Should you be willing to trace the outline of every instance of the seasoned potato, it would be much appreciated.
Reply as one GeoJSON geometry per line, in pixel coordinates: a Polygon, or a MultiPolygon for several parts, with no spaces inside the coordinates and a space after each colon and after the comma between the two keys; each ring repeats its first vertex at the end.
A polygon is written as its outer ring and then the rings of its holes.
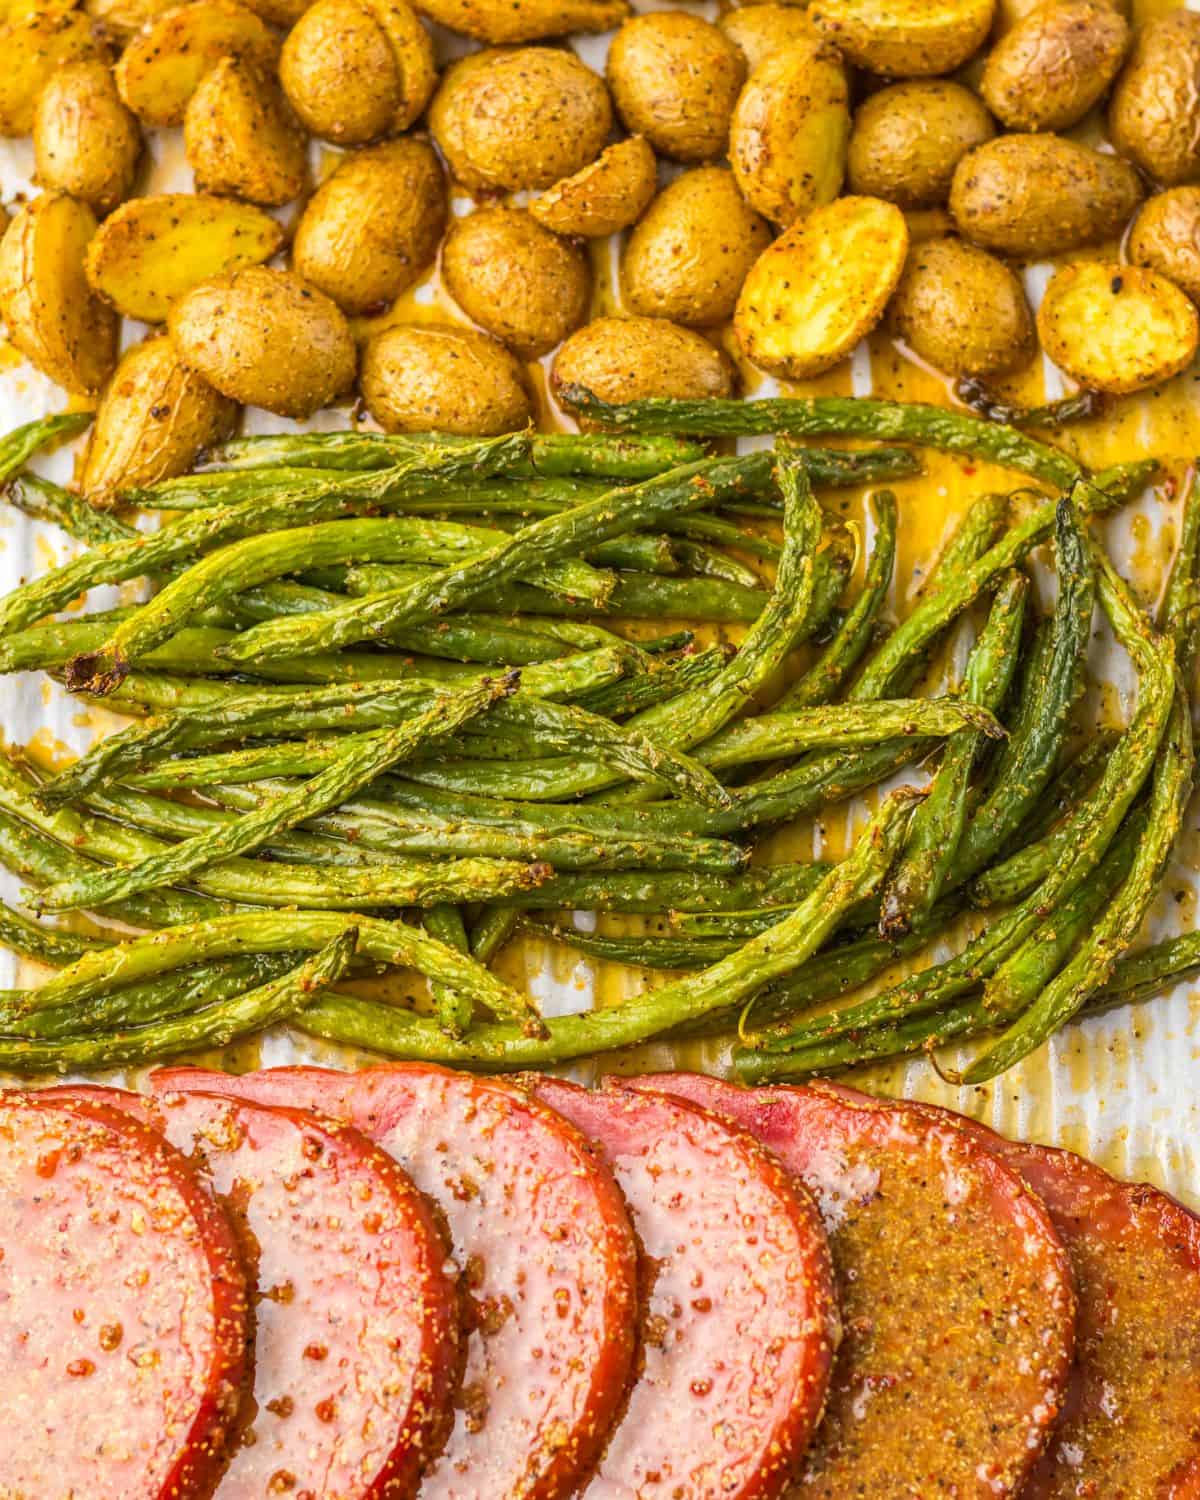
{"type": "Polygon", "coordinates": [[[854,116],[847,157],[848,185],[853,192],[883,198],[906,208],[922,208],[946,203],[955,169],[965,154],[995,137],[995,126],[986,108],[972,92],[952,81],[939,79],[903,82],[885,88],[867,98],[854,116]]]}
{"type": "Polygon", "coordinates": [[[168,328],[181,361],[230,399],[297,419],[305,418],[347,390],[356,374],[356,350],[348,324],[334,302],[290,272],[251,267],[198,284],[172,305],[168,328]]]}
{"type": "Polygon", "coordinates": [[[587,259],[577,247],[538,225],[524,209],[499,206],[483,208],[453,223],[442,250],[442,276],[447,289],[469,318],[527,358],[537,358],[549,351],[586,319],[591,293],[591,275],[587,259]]]}
{"type": "Polygon", "coordinates": [[[584,389],[605,402],[617,404],[652,397],[691,399],[731,396],[734,389],[734,369],[725,355],[700,334],[659,318],[608,318],[595,320],[569,338],[555,356],[551,373],[551,386],[557,398],[570,406],[572,388],[584,389]]]}
{"type": "Polygon", "coordinates": [[[1148,267],[1163,274],[1179,286],[1195,301],[1200,301],[1200,186],[1184,186],[1166,190],[1148,199],[1134,220],[1127,243],[1127,256],[1134,264],[1148,267]]]}
{"type": "Polygon", "coordinates": [[[229,435],[236,417],[237,405],[217,392],[197,374],[184,368],[169,338],[162,334],[130,348],[121,358],[98,406],[80,479],[85,494],[94,501],[107,501],[122,489],[152,483],[187,471],[203,449],[229,435]]]}
{"type": "Polygon", "coordinates": [[[434,430],[465,435],[488,436],[524,428],[533,416],[521,363],[501,344],[479,331],[455,326],[396,326],[371,339],[364,352],[360,386],[369,412],[387,432],[434,430]]]}
{"type": "Polygon", "coordinates": [[[126,106],[143,121],[156,126],[182,125],[188,102],[206,73],[225,57],[239,57],[273,72],[280,48],[275,35],[254,12],[232,0],[195,0],[165,12],[129,43],[116,65],[116,83],[126,106]]]}
{"type": "Polygon", "coordinates": [[[716,27],[703,19],[678,11],[661,11],[635,16],[621,27],[610,46],[606,73],[618,112],[629,132],[643,134],[658,151],[683,161],[704,161],[721,155],[726,148],[733,109],[746,74],[746,63],[737,46],[716,27]]]}
{"type": "Polygon", "coordinates": [[[627,0],[517,0],[419,0],[418,9],[442,26],[493,45],[520,43],[561,36],[574,32],[604,32],[620,24],[630,12],[627,0]]]}
{"type": "Polygon", "coordinates": [[[1180,9],[1145,23],[1138,31],[1130,57],[1114,88],[1109,111],[1109,132],[1114,147],[1161,185],[1169,186],[1200,179],[1200,13],[1180,9]]]}
{"type": "Polygon", "coordinates": [[[35,171],[40,186],[66,191],[90,204],[100,214],[106,214],[131,192],[142,144],[136,120],[120,101],[109,66],[100,60],[68,64],[53,74],[38,97],[33,128],[35,171]]]}
{"type": "Polygon", "coordinates": [[[994,114],[1010,129],[1021,131],[1064,130],[1082,118],[1103,95],[1119,70],[1130,40],[1130,30],[1124,19],[1101,0],[1047,0],[1024,18],[993,48],[985,64],[979,90],[994,114]]]}
{"type": "Polygon", "coordinates": [[[10,223],[0,244],[0,316],[6,325],[9,339],[37,368],[70,392],[91,394],[102,386],[115,364],[118,326],[114,313],[92,293],[84,272],[85,253],[98,224],[89,206],[63,193],[46,192],[24,206],[10,223]]]}
{"type": "Polygon", "coordinates": [[[285,235],[277,222],[259,209],[230,200],[199,194],[161,194],[129,200],[104,222],[88,247],[86,266],[87,280],[104,301],[126,316],[153,323],[164,322],[173,301],[202,281],[271,259],[281,246],[285,235]]]}
{"type": "Polygon", "coordinates": [[[1200,324],[1195,306],[1177,286],[1155,271],[1140,267],[1092,262],[1070,265],[1058,271],[1048,285],[1038,314],[1037,325],[1045,353],[1064,371],[1083,386],[1120,395],[1141,390],[1165,380],[1185,369],[1196,355],[1200,324]]]}
{"type": "Polygon", "coordinates": [[[449,166],[453,178],[470,190],[545,188],[591,164],[602,149],[612,125],[611,104],[603,80],[571,53],[551,48],[522,48],[509,51],[486,51],[468,56],[448,70],[433,100],[429,115],[430,129],[449,166]]]}
{"type": "Polygon", "coordinates": [[[188,102],[184,124],[185,151],[198,190],[239,197],[265,206],[281,206],[301,195],[308,181],[307,141],[277,84],[252,64],[230,56],[209,70],[188,102]]]}
{"type": "Polygon", "coordinates": [[[719,27],[741,52],[750,71],[782,49],[813,37],[815,28],[807,12],[793,4],[766,3],[748,5],[725,13],[718,21],[719,27]]]}
{"type": "Polygon", "coordinates": [[[809,11],[851,62],[876,73],[899,78],[947,73],[960,66],[980,48],[990,32],[996,0],[813,0],[809,11]]]}
{"type": "Polygon", "coordinates": [[[738,98],[730,129],[730,157],[739,188],[755,209],[784,226],[837,196],[843,182],[850,125],[847,76],[836,49],[816,34],[775,53],[756,68],[738,98]]]}
{"type": "Polygon", "coordinates": [[[1117,235],[1142,198],[1142,186],[1135,170],[1119,159],[1056,136],[1024,134],[1000,137],[968,154],[955,171],[949,205],[961,234],[982,246],[1017,256],[1050,256],[1117,235]]]}
{"type": "Polygon", "coordinates": [[[679,323],[702,325],[725,321],[732,315],[741,286],[758,255],[770,244],[772,236],[767,221],[754,211],[739,192],[732,174],[726,168],[711,166],[686,171],[659,194],[631,233],[621,260],[621,282],[626,305],[636,314],[670,318],[679,323]]]}
{"type": "Polygon", "coordinates": [[[157,17],[175,5],[178,0],[84,0],[84,9],[102,28],[104,33],[124,42],[157,17]]]}
{"type": "Polygon", "coordinates": [[[889,311],[897,332],[918,355],[946,374],[980,376],[1008,373],[1027,363],[1036,349],[1033,318],[1020,280],[1004,262],[979,249],[955,238],[941,238],[911,248],[889,311]]]}
{"type": "Polygon", "coordinates": [[[879,321],[903,271],[909,238],[903,215],[896,206],[874,198],[846,197],[821,207],[787,231],[758,260],[744,283],[735,314],[735,331],[745,353],[755,365],[771,373],[795,379],[816,375],[839,363],[879,321]]]}
{"type": "Polygon", "coordinates": [[[294,110],[310,133],[342,145],[364,144],[388,133],[404,130],[420,115],[432,94],[437,75],[431,38],[406,0],[316,0],[287,35],[280,62],[280,79],[294,110]]]}
{"type": "Polygon", "coordinates": [[[556,233],[586,237],[603,237],[620,231],[636,221],[653,198],[657,184],[657,162],[653,152],[643,138],[635,135],[606,149],[596,160],[573,175],[559,181],[528,206],[537,222],[556,233]]]}
{"type": "Polygon", "coordinates": [[[88,59],[103,58],[103,52],[96,40],[90,18],[78,11],[60,15],[35,13],[15,17],[0,25],[0,123],[0,136],[17,137],[29,134],[33,127],[37,96],[56,70],[66,64],[88,59]]]}
{"type": "MultiPolygon", "coordinates": [[[[1041,6],[1045,0],[997,0],[993,34],[997,37],[1003,36],[1031,12],[1041,6]]],[[[1125,18],[1129,19],[1132,9],[1131,0],[1102,0],[1106,7],[1125,18]]]]}

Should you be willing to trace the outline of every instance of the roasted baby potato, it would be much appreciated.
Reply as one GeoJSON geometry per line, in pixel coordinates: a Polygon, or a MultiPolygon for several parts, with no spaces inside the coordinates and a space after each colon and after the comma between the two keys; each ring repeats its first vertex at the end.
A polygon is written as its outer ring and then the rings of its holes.
{"type": "Polygon", "coordinates": [[[420,0],[418,9],[443,26],[492,45],[520,43],[567,35],[572,32],[604,32],[618,25],[629,15],[628,0],[519,0],[518,4],[510,0],[420,0]]]}
{"type": "Polygon", "coordinates": [[[1130,28],[1124,19],[1101,0],[1045,0],[1002,38],[988,56],[979,85],[981,95],[995,115],[1010,129],[1019,131],[1064,130],[1079,121],[1105,93],[1117,73],[1130,42],[1130,28]]]}
{"type": "Polygon", "coordinates": [[[654,196],[657,184],[657,162],[653,152],[643,138],[635,135],[606,149],[595,161],[571,176],[560,180],[529,205],[529,211],[538,223],[559,234],[587,237],[603,237],[618,232],[636,221],[654,196]]]}
{"type": "Polygon", "coordinates": [[[918,355],[939,370],[953,376],[984,376],[1008,373],[1028,363],[1036,348],[1033,317],[1020,279],[1004,262],[957,238],[941,238],[912,247],[891,304],[890,315],[897,332],[918,355]]]}
{"type": "Polygon", "coordinates": [[[905,208],[928,207],[946,203],[957,164],[970,151],[994,138],[996,128],[986,108],[972,92],[952,81],[939,79],[902,82],[885,88],[867,98],[855,113],[847,154],[847,181],[852,192],[884,198],[905,208]]]}
{"type": "Polygon", "coordinates": [[[509,51],[487,51],[467,56],[448,70],[434,98],[429,115],[430,129],[455,179],[469,190],[545,188],[589,165],[601,152],[612,125],[611,103],[603,80],[572,53],[551,48],[521,48],[509,51]]]}
{"type": "Polygon", "coordinates": [[[878,74],[898,78],[943,74],[960,66],[980,48],[990,32],[996,0],[813,0],[809,12],[851,62],[878,74]]]}
{"type": "Polygon", "coordinates": [[[1049,135],[1022,134],[999,137],[965,156],[955,171],[949,204],[960,233],[986,248],[1017,256],[1051,256],[1117,235],[1144,194],[1137,172],[1125,162],[1063,138],[1049,135]]]}
{"type": "Polygon", "coordinates": [[[69,63],[105,57],[96,39],[90,18],[77,11],[59,15],[37,12],[15,17],[0,25],[0,136],[17,137],[29,134],[33,127],[37,97],[56,70],[69,63]]]}
{"type": "Polygon", "coordinates": [[[1134,221],[1126,245],[1128,258],[1135,264],[1148,267],[1163,274],[1180,287],[1195,301],[1200,301],[1200,186],[1184,186],[1166,190],[1147,199],[1134,221]]]}
{"type": "Polygon", "coordinates": [[[252,266],[194,286],[173,304],[167,326],[182,363],[232,400],[296,419],[305,418],[350,388],[356,372],[356,350],[348,324],[335,302],[291,272],[252,266]]]}
{"type": "Polygon", "coordinates": [[[909,238],[903,215],[896,206],[874,198],[850,196],[826,204],[785,232],[758,260],[746,279],[736,309],[734,325],[739,342],[751,363],[771,373],[796,380],[816,375],[839,363],[879,321],[903,271],[909,238]]]}
{"type": "Polygon", "coordinates": [[[273,72],[280,51],[276,36],[255,13],[232,0],[194,0],[164,12],[127,45],[115,68],[117,85],[126,106],[145,123],[164,127],[182,125],[188,102],[207,72],[225,57],[237,57],[273,72]]]}
{"type": "Polygon", "coordinates": [[[236,417],[236,405],[182,365],[170,339],[163,334],[127,349],[105,389],[97,410],[80,479],[84,493],[95,502],[109,502],[120,490],[150,483],[186,472],[203,449],[229,435],[236,417]]]}
{"type": "Polygon", "coordinates": [[[406,0],[316,0],[288,34],[280,61],[280,80],[296,114],[311,133],[342,145],[363,144],[389,133],[405,130],[422,113],[433,91],[437,76],[431,38],[406,0]]]}
{"type": "Polygon", "coordinates": [[[90,17],[100,25],[104,33],[124,42],[165,11],[173,7],[177,0],[85,0],[83,8],[90,17]]]}
{"type": "Polygon", "coordinates": [[[1172,186],[1200,177],[1200,89],[1196,86],[1200,71],[1200,13],[1178,9],[1140,26],[1129,59],[1116,84],[1109,108],[1109,134],[1115,148],[1161,185],[1172,186]]]}
{"type": "Polygon", "coordinates": [[[485,207],[453,223],[442,248],[442,275],[445,286],[463,311],[476,323],[526,358],[537,358],[549,351],[586,319],[591,295],[591,271],[582,250],[538,225],[525,210],[504,206],[485,207]]]}
{"type": "Polygon", "coordinates": [[[557,398],[570,407],[572,388],[582,388],[603,401],[617,404],[650,397],[693,399],[731,396],[734,388],[733,367],[725,355],[700,334],[662,319],[609,317],[595,320],[570,337],[554,357],[550,383],[557,398]]]}
{"type": "Polygon", "coordinates": [[[619,29],[609,49],[606,74],[620,118],[631,133],[640,133],[662,154],[684,161],[704,161],[721,155],[726,148],[733,109],[746,74],[746,63],[738,47],[716,27],[703,19],[678,11],[661,11],[635,16],[619,29]]]}
{"type": "Polygon", "coordinates": [[[93,289],[119,313],[151,323],[164,322],[174,300],[202,281],[271,259],[283,243],[283,230],[273,218],[250,205],[202,194],[160,194],[128,200],[105,221],[87,247],[86,274],[93,289]]]}
{"type": "Polygon", "coordinates": [[[1196,308],[1184,293],[1158,271],[1113,263],[1086,262],[1063,267],[1051,279],[1038,312],[1037,325],[1044,351],[1060,368],[1085,387],[1117,394],[1131,393],[1162,382],[1187,368],[1196,354],[1200,325],[1196,308]]]}
{"type": "Polygon", "coordinates": [[[185,153],[199,191],[236,197],[267,206],[281,206],[300,196],[308,181],[307,140],[277,84],[253,64],[230,56],[213,67],[201,81],[187,105],[184,126],[185,153]]]}
{"type": "Polygon", "coordinates": [[[67,194],[46,191],[18,211],[0,241],[0,312],[11,342],[42,372],[70,392],[88,394],[99,390],[115,365],[119,320],[91,290],[84,272],[86,250],[98,224],[90,207],[67,194]]]}
{"type": "Polygon", "coordinates": [[[109,66],[99,59],[64,65],[52,75],[38,97],[33,128],[35,171],[40,186],[68,192],[88,203],[100,215],[110,212],[132,189],[142,144],[138,123],[120,100],[109,66]]]}
{"type": "Polygon", "coordinates": [[[667,318],[688,325],[707,325],[731,318],[739,291],[753,263],[772,241],[770,226],[743,198],[730,171],[713,165],[684,172],[658,195],[631,233],[622,255],[620,275],[625,303],[634,314],[667,318]]]}
{"type": "Polygon", "coordinates": [[[727,12],[719,18],[717,25],[741,52],[751,72],[772,55],[798,42],[811,39],[817,32],[807,12],[793,4],[751,4],[727,12]]]}
{"type": "Polygon", "coordinates": [[[522,366],[506,347],[477,330],[449,325],[395,325],[371,339],[364,350],[360,387],[371,416],[388,432],[437,430],[454,434],[488,436],[524,428],[533,416],[522,366]]]}
{"type": "MultiPolygon", "coordinates": [[[[1042,5],[1045,0],[997,0],[993,35],[998,38],[1003,36],[1030,13],[1042,5]]],[[[1131,0],[1102,0],[1107,8],[1127,19],[1131,16],[1131,0]]]]}
{"type": "Polygon", "coordinates": [[[848,82],[839,54],[826,40],[815,34],[774,53],[756,68],[739,95],[730,126],[730,158],[740,191],[761,214],[784,226],[836,196],[842,186],[850,126],[848,82]]]}

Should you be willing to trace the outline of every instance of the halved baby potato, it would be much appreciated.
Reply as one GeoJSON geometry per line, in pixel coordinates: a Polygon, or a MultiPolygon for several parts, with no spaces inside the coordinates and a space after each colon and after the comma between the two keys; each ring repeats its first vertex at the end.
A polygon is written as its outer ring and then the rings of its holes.
{"type": "Polygon", "coordinates": [[[520,43],[561,36],[574,32],[604,32],[616,26],[629,14],[628,0],[419,0],[417,8],[431,19],[451,30],[492,45],[520,43]]]}
{"type": "Polygon", "coordinates": [[[50,77],[37,99],[33,129],[36,178],[41,186],[71,193],[91,205],[98,214],[108,213],[132,190],[142,146],[141,132],[134,117],[119,98],[109,66],[98,58],[63,65],[50,77]]]}
{"type": "Polygon", "coordinates": [[[204,76],[188,103],[184,124],[185,151],[198,190],[245,199],[266,206],[283,206],[299,196],[308,182],[307,140],[276,81],[253,65],[235,57],[224,58],[204,76]]]}
{"type": "Polygon", "coordinates": [[[1066,266],[1055,274],[1047,287],[1036,321],[1044,350],[1053,362],[1084,387],[1117,394],[1128,394],[1157,384],[1183,371],[1194,358],[1200,338],[1200,318],[1190,299],[1167,278],[1147,268],[1112,263],[1090,262],[1066,266]]]}
{"type": "Polygon", "coordinates": [[[953,71],[974,54],[988,38],[995,10],[995,0],[814,0],[808,11],[850,61],[872,72],[895,78],[938,75],[953,71]]]}
{"type": "Polygon", "coordinates": [[[656,396],[684,400],[732,396],[734,389],[734,370],[727,356],[700,333],[660,318],[628,317],[601,317],[590,322],[567,339],[555,355],[551,372],[551,384],[555,397],[570,407],[577,392],[585,391],[605,402],[618,404],[656,396]]]}
{"type": "Polygon", "coordinates": [[[911,247],[904,272],[893,298],[889,316],[898,333],[919,356],[944,373],[955,376],[987,376],[1007,373],[1027,363],[1036,349],[1033,317],[1020,279],[1006,263],[975,246],[948,235],[911,247]]]}
{"type": "Polygon", "coordinates": [[[489,436],[519,429],[531,422],[532,410],[522,365],[505,346],[477,330],[451,325],[394,325],[370,340],[364,351],[360,385],[369,412],[387,432],[438,430],[455,434],[489,436]]]}
{"type": "Polygon", "coordinates": [[[17,15],[0,26],[0,137],[19,137],[32,132],[37,97],[57,69],[67,63],[104,57],[104,51],[96,40],[90,17],[78,11],[62,14],[33,12],[17,15]]]}
{"type": "Polygon", "coordinates": [[[819,208],[784,234],[760,256],[747,277],[738,300],[734,322],[735,332],[749,360],[760,368],[785,378],[800,379],[816,375],[839,363],[880,320],[905,266],[909,232],[902,212],[894,205],[875,198],[850,196],[819,208]]]}
{"type": "Polygon", "coordinates": [[[199,193],[154,195],[128,200],[106,220],[89,245],[86,262],[87,278],[95,292],[122,314],[151,323],[164,322],[173,302],[197,284],[212,277],[266,261],[278,251],[285,235],[280,225],[259,207],[199,193]]]}
{"type": "Polygon", "coordinates": [[[594,162],[556,183],[528,205],[531,216],[544,227],[556,233],[591,238],[611,235],[635,223],[656,193],[658,163],[652,150],[643,137],[633,136],[606,149],[594,162]]]}

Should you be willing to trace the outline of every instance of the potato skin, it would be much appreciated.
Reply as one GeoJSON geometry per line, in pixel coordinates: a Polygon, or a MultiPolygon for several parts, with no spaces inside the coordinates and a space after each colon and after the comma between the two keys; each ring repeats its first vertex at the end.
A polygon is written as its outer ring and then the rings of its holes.
{"type": "Polygon", "coordinates": [[[308,182],[307,141],[277,84],[253,65],[229,56],[208,71],[188,103],[184,125],[185,152],[199,190],[233,196],[266,206],[281,206],[300,196],[308,182]]]}
{"type": "Polygon", "coordinates": [[[28,135],[33,127],[37,97],[57,69],[68,63],[105,57],[96,39],[90,18],[76,10],[62,15],[35,12],[14,18],[0,25],[0,57],[4,60],[0,73],[0,137],[18,137],[28,135]]]}
{"type": "Polygon", "coordinates": [[[734,388],[734,369],[725,355],[700,334],[662,319],[609,317],[595,320],[569,338],[555,356],[551,373],[551,387],[557,398],[569,405],[570,387],[583,387],[604,402],[617,404],[650,397],[697,399],[732,396],[734,388]]]}
{"type": "Polygon", "coordinates": [[[467,316],[525,358],[537,358],[551,350],[586,319],[591,295],[591,272],[585,256],[576,246],[542,228],[523,209],[498,206],[483,208],[452,224],[442,250],[442,276],[446,287],[467,316]]]}
{"type": "Polygon", "coordinates": [[[396,325],[371,338],[364,351],[360,387],[370,413],[387,432],[435,430],[464,435],[491,436],[525,427],[533,417],[522,365],[503,345],[477,330],[449,325],[396,325]]]}
{"type": "Polygon", "coordinates": [[[997,138],[965,156],[954,173],[949,206],[961,234],[979,245],[1008,254],[1026,257],[1055,255],[1117,235],[1144,195],[1135,169],[1112,155],[1102,154],[1067,139],[1048,135],[1016,134],[997,138]]]}
{"type": "Polygon", "coordinates": [[[1183,185],[1155,194],[1147,200],[1134,220],[1126,245],[1128,259],[1136,265],[1148,267],[1166,276],[1196,301],[1200,301],[1200,186],[1183,185]]]}
{"type": "Polygon", "coordinates": [[[136,121],[120,100],[109,66],[100,60],[68,64],[53,73],[38,97],[32,126],[36,176],[41,186],[68,192],[88,203],[100,216],[112,210],[132,189],[143,141],[136,121]]]}
{"type": "Polygon", "coordinates": [[[1115,149],[1164,187],[1200,179],[1200,13],[1178,9],[1147,23],[1138,30],[1129,59],[1116,84],[1109,108],[1109,134],[1115,149]]]}
{"type": "Polygon", "coordinates": [[[168,322],[170,336],[184,366],[200,374],[221,393],[242,404],[260,406],[279,415],[304,419],[348,389],[356,373],[356,351],[348,324],[334,302],[290,272],[252,266],[199,284],[173,304],[168,322]]]}
{"type": "Polygon", "coordinates": [[[612,124],[611,102],[603,80],[573,54],[553,48],[529,47],[506,51],[490,50],[464,57],[447,71],[429,109],[429,127],[449,166],[453,178],[471,191],[543,189],[590,164],[603,148],[612,124]]]}
{"type": "Polygon", "coordinates": [[[872,72],[896,78],[926,76],[950,72],[970,58],[984,44],[992,24],[996,0],[813,0],[809,12],[851,62],[872,72]]]}
{"type": "Polygon", "coordinates": [[[725,151],[735,102],[746,76],[746,63],[738,47],[717,27],[697,17],[673,10],[636,15],[619,29],[609,49],[606,74],[618,113],[629,132],[642,134],[659,152],[682,161],[707,161],[725,151]]]}
{"type": "Polygon", "coordinates": [[[819,34],[806,11],[793,4],[756,3],[725,12],[718,20],[719,29],[739,48],[750,72],[778,51],[819,34]]]}
{"type": "Polygon", "coordinates": [[[629,15],[628,0],[521,0],[518,5],[509,0],[420,0],[418,8],[431,19],[450,29],[491,45],[521,43],[566,35],[573,32],[604,32],[617,26],[629,15]]]}
{"type": "Polygon", "coordinates": [[[578,172],[557,182],[529,205],[529,212],[538,223],[555,233],[585,237],[604,237],[626,228],[639,218],[657,191],[657,161],[649,145],[641,136],[633,136],[606,149],[596,160],[578,172]]]}
{"type": "Polygon", "coordinates": [[[756,68],[739,95],[730,126],[730,158],[740,191],[759,212],[783,227],[836,196],[842,185],[850,127],[848,79],[839,55],[827,41],[815,34],[774,53],[756,68]]]}
{"type": "Polygon", "coordinates": [[[940,238],[912,247],[889,311],[897,332],[917,354],[945,374],[983,376],[1008,373],[1028,363],[1036,348],[1033,316],[1019,278],[1005,263],[972,245],[953,238],[940,238]]]}
{"type": "Polygon", "coordinates": [[[884,198],[906,209],[930,207],[946,203],[957,164],[970,151],[992,139],[997,131],[988,111],[973,93],[953,81],[939,79],[903,82],[891,85],[868,97],[855,113],[846,162],[848,182],[851,192],[884,198]]]}
{"type": "Polygon", "coordinates": [[[446,221],[448,205],[445,177],[435,151],[423,140],[407,138],[386,142],[345,157],[310,199],[298,224],[292,248],[292,265],[298,274],[331,297],[348,313],[364,314],[388,304],[409,287],[434,260],[446,221]]]}
{"type": "Polygon", "coordinates": [[[1001,39],[988,56],[979,85],[981,95],[997,118],[1009,128],[1017,131],[1064,130],[1079,121],[1103,95],[1117,74],[1130,42],[1130,28],[1123,18],[1100,0],[1045,0],[1001,39]]]}
{"type": "Polygon", "coordinates": [[[159,335],[131,348],[124,353],[100,400],[83,465],[81,487],[90,500],[106,502],[123,489],[146,484],[187,472],[201,451],[231,433],[238,408],[195,373],[184,368],[168,336],[159,335]]]}
{"type": "Polygon", "coordinates": [[[621,260],[621,283],[625,304],[635,314],[668,318],[687,325],[709,325],[730,319],[745,276],[772,238],[769,225],[742,197],[731,172],[720,166],[694,168],[674,180],[657,196],[630,235],[621,260]]]}

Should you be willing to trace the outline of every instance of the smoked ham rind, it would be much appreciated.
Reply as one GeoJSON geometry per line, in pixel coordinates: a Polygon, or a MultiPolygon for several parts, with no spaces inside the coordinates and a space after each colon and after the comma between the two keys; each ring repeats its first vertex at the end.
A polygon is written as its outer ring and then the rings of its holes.
{"type": "Polygon", "coordinates": [[[180,1154],[144,1125],[118,1111],[85,1102],[72,1106],[33,1093],[0,1095],[0,1495],[17,1497],[86,1496],[90,1500],[168,1500],[208,1494],[223,1462],[227,1435],[238,1409],[244,1374],[249,1301],[231,1225],[180,1154]]]}
{"type": "Polygon", "coordinates": [[[745,1132],[732,1128],[707,1111],[669,1098],[608,1087],[594,1093],[555,1079],[539,1079],[530,1086],[601,1148],[626,1196],[643,1249],[642,1361],[639,1376],[595,1475],[583,1492],[584,1500],[661,1496],[665,1500],[768,1500],[782,1494],[819,1421],[839,1334],[828,1245],[813,1202],[745,1132]]]}
{"type": "Polygon", "coordinates": [[[1049,1441],[1066,1395],[1074,1344],[1075,1300],[1068,1257],[1043,1205],[1016,1173],[956,1128],[913,1109],[822,1086],[747,1089],[683,1073],[637,1080],[634,1087],[667,1091],[716,1111],[754,1135],[814,1192],[830,1236],[846,1334],[834,1370],[826,1416],[799,1473],[797,1494],[808,1500],[888,1499],[1018,1495],[1049,1441]]]}
{"type": "Polygon", "coordinates": [[[636,1245],[621,1195],[608,1169],[580,1134],[544,1104],[508,1084],[419,1064],[401,1064],[348,1074],[313,1068],[280,1068],[236,1078],[173,1069],[153,1076],[156,1089],[219,1088],[243,1098],[315,1109],[349,1121],[393,1155],[443,1213],[461,1271],[469,1324],[462,1392],[446,1449],[421,1486],[421,1500],[545,1500],[569,1495],[593,1465],[626,1393],[633,1364],[637,1303],[636,1245]]]}

